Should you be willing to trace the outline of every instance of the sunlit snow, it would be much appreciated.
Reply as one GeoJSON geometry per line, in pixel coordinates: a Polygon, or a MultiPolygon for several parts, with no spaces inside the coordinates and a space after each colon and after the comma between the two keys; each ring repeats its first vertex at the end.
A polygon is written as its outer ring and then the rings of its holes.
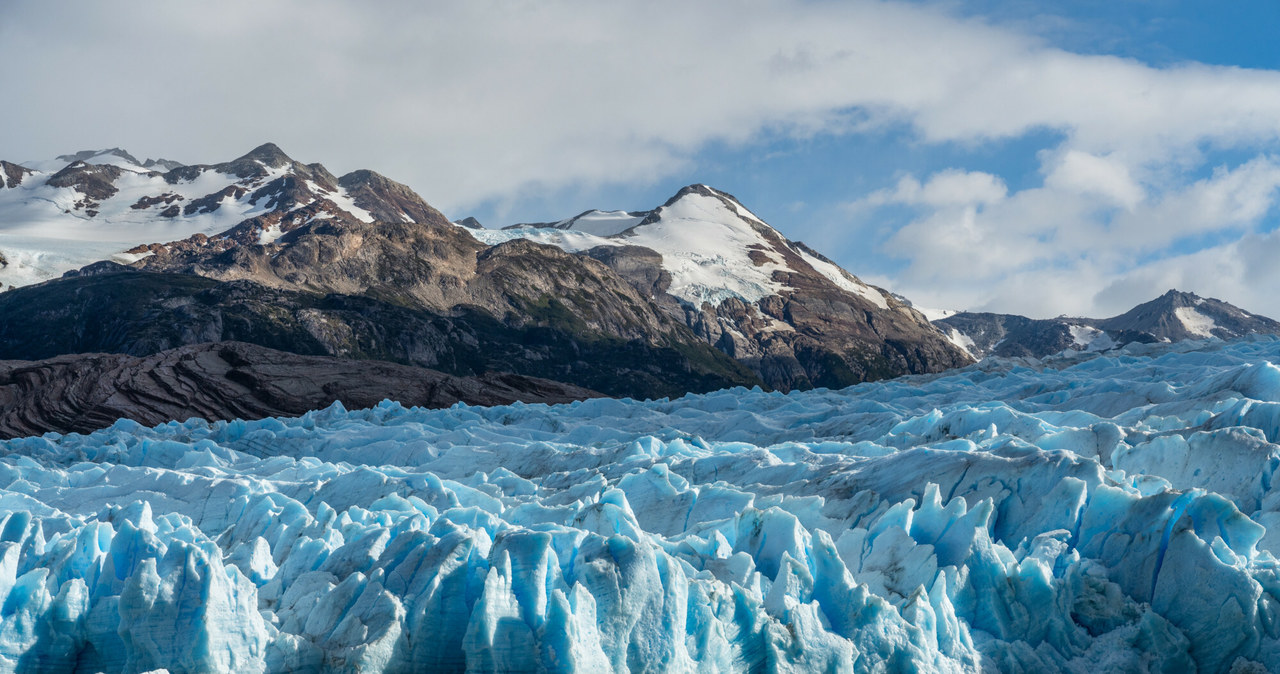
{"type": "Polygon", "coordinates": [[[1072,337],[1074,347],[1082,350],[1096,351],[1109,349],[1115,346],[1114,340],[1104,331],[1095,327],[1083,325],[1069,325],[1068,329],[1072,337]]]}
{"type": "Polygon", "coordinates": [[[973,357],[977,350],[975,342],[972,338],[953,327],[949,327],[945,332],[945,335],[950,342],[968,354],[973,357]]]}
{"type": "Polygon", "coordinates": [[[645,403],[602,399],[566,405],[409,410],[392,403],[350,413],[336,406],[295,419],[173,423],[148,430],[126,420],[90,436],[48,436],[0,442],[0,668],[57,671],[317,671],[951,671],[1264,671],[1280,662],[1280,488],[1280,340],[1142,345],[1035,366],[995,360],[950,373],[784,395],[739,389],[645,403]]]}
{"type": "Polygon", "coordinates": [[[1178,307],[1175,311],[1176,316],[1186,330],[1193,335],[1204,337],[1213,337],[1212,330],[1217,327],[1215,321],[1210,317],[1200,312],[1192,307],[1178,307]]]}
{"type": "MultiPolygon", "coordinates": [[[[756,228],[769,226],[726,194],[724,199],[695,192],[657,210],[656,217],[644,225],[635,227],[644,219],[621,211],[591,211],[575,219],[566,220],[549,227],[524,226],[506,230],[466,229],[472,236],[489,245],[522,238],[557,246],[570,252],[580,252],[599,246],[637,245],[654,250],[662,256],[662,267],[672,275],[670,294],[696,307],[706,303],[718,305],[731,297],[752,303],[784,290],[783,284],[774,280],[774,272],[789,270],[756,228]],[[750,257],[753,249],[764,256],[759,264],[750,257]]],[[[859,295],[883,310],[889,307],[881,291],[862,283],[835,265],[799,249],[793,249],[795,253],[818,272],[846,291],[859,295]]]]}
{"type": "MultiPolygon", "coordinates": [[[[250,182],[206,167],[194,179],[168,183],[163,175],[134,165],[113,154],[100,154],[90,161],[120,166],[128,170],[112,183],[119,191],[91,207],[98,213],[90,218],[82,203],[86,196],[72,187],[52,187],[46,183],[53,173],[69,164],[65,161],[31,162],[45,169],[26,177],[19,186],[0,190],[0,253],[8,260],[8,267],[0,267],[0,286],[30,284],[59,276],[66,271],[103,259],[122,259],[122,252],[141,244],[172,242],[199,233],[209,235],[221,233],[249,218],[266,213],[269,199],[249,200],[254,190],[289,172],[290,167],[264,167],[264,175],[250,182]],[[182,209],[195,200],[219,192],[239,182],[246,191],[242,197],[224,196],[213,210],[162,218],[159,213],[173,204],[182,209]],[[146,208],[135,208],[143,197],[169,197],[146,208]]],[[[351,195],[341,189],[322,195],[357,218],[370,223],[373,219],[367,211],[356,206],[351,195]]],[[[262,243],[270,242],[272,236],[267,234],[262,243]]],[[[320,189],[310,182],[312,190],[320,189]]]]}

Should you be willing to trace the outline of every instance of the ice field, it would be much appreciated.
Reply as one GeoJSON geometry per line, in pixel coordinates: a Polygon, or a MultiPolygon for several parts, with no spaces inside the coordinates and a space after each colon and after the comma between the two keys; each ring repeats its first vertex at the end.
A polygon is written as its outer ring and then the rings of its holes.
{"type": "Polygon", "coordinates": [[[174,423],[150,429],[125,420],[92,435],[49,436],[0,442],[0,668],[9,671],[533,671],[1240,672],[1280,670],[1280,444],[1280,340],[1143,346],[1040,363],[988,362],[946,374],[785,395],[738,389],[668,401],[595,400],[568,405],[408,410],[394,403],[350,413],[337,405],[296,419],[174,423]]]}

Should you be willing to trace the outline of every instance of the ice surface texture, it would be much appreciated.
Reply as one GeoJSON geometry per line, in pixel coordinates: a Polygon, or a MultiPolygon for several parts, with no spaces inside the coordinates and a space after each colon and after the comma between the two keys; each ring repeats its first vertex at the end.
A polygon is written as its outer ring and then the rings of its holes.
{"type": "Polygon", "coordinates": [[[0,666],[7,670],[48,671],[451,671],[1265,671],[1280,661],[1280,505],[1280,367],[1280,340],[1144,346],[1052,364],[988,362],[949,374],[782,395],[741,389],[648,403],[601,399],[567,405],[419,410],[388,403],[353,413],[336,406],[298,418],[209,424],[195,420],[147,429],[127,420],[92,435],[49,436],[0,442],[0,666]]]}

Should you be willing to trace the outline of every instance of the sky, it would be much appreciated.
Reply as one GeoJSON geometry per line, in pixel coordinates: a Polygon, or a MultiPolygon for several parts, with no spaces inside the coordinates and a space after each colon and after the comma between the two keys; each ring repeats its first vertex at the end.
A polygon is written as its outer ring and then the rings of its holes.
{"type": "Polygon", "coordinates": [[[488,226],[561,219],[591,208],[645,210],[656,207],[685,184],[704,183],[728,191],[789,238],[805,241],[857,275],[929,307],[1025,314],[1111,316],[1176,287],[1280,318],[1280,46],[1280,4],[1273,1],[1081,0],[1057,4],[1022,0],[598,2],[560,0],[348,3],[328,0],[196,3],[133,0],[44,3],[0,0],[0,158],[21,162],[91,148],[123,147],[136,155],[197,163],[226,161],[270,140],[301,162],[321,162],[337,174],[367,167],[407,184],[451,218],[475,216],[488,226]]]}

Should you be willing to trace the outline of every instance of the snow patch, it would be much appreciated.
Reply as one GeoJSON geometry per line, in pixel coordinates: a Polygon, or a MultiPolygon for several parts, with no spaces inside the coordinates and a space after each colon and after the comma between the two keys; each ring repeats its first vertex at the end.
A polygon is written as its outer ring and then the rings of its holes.
{"type": "Polygon", "coordinates": [[[1089,351],[1097,351],[1109,349],[1115,346],[1114,340],[1104,331],[1095,327],[1082,325],[1069,325],[1068,329],[1072,337],[1074,347],[1089,351]]]}
{"type": "Polygon", "coordinates": [[[882,309],[888,310],[889,306],[883,293],[876,289],[861,282],[838,266],[834,264],[823,260],[797,247],[795,251],[818,272],[830,280],[842,289],[860,296],[882,309]]]}
{"type": "MultiPolygon", "coordinates": [[[[758,266],[749,258],[750,246],[763,243],[761,236],[735,209],[731,210],[721,199],[698,194],[688,194],[669,206],[660,207],[656,221],[634,229],[622,228],[623,234],[600,236],[575,229],[563,230],[552,227],[522,227],[505,230],[467,230],[477,239],[491,246],[518,237],[558,246],[570,252],[578,252],[601,245],[635,245],[650,248],[662,255],[664,268],[672,275],[670,294],[696,307],[706,303],[717,305],[730,298],[737,298],[750,303],[779,292],[784,287],[772,279],[773,271],[787,269],[775,260],[758,266]]],[[[601,224],[599,232],[622,226],[622,218],[611,216],[600,221],[614,224],[601,224]]]]}
{"type": "Polygon", "coordinates": [[[947,309],[940,309],[925,307],[912,303],[911,306],[923,315],[928,320],[932,322],[939,321],[946,318],[961,313],[957,310],[947,309]]]}
{"type": "Polygon", "coordinates": [[[1189,333],[1198,337],[1209,338],[1214,336],[1212,332],[1217,326],[1213,319],[1191,307],[1180,307],[1175,310],[1175,315],[1183,326],[1189,333]]]}
{"type": "Polygon", "coordinates": [[[115,262],[127,265],[155,255],[155,251],[148,250],[142,253],[134,253],[122,252],[113,254],[110,259],[115,262]]]}
{"type": "Polygon", "coordinates": [[[279,239],[284,233],[279,223],[275,223],[260,231],[257,241],[258,245],[269,245],[279,239]]]}
{"type": "Polygon", "coordinates": [[[954,345],[961,349],[971,357],[977,359],[977,350],[976,345],[973,339],[956,328],[952,327],[944,333],[948,340],[954,345]]]}

